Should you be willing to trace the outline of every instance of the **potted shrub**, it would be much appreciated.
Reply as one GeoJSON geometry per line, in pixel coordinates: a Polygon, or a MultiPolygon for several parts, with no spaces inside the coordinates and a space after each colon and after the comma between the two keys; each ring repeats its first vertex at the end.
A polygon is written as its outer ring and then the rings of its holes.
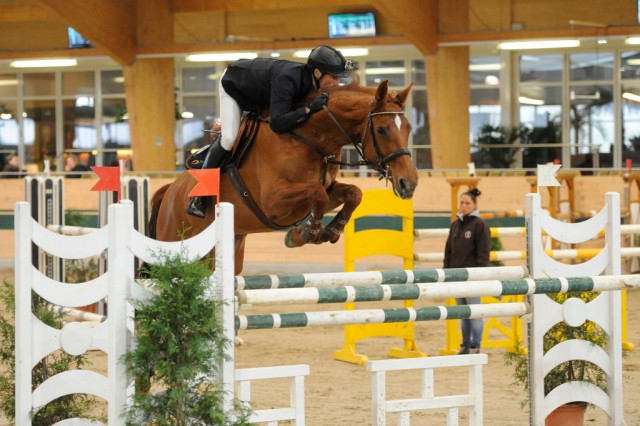
{"type": "MultiPolygon", "coordinates": [[[[584,360],[570,360],[557,366],[546,375],[544,381],[544,390],[545,396],[561,384],[572,381],[587,381],[606,391],[607,381],[606,373],[594,364],[584,360]]],[[[543,341],[543,349],[545,353],[558,344],[567,340],[577,339],[584,340],[605,349],[607,337],[606,333],[594,323],[589,320],[577,327],[572,327],[563,322],[554,325],[545,335],[543,341]]],[[[584,412],[588,404],[582,401],[576,401],[566,406],[560,407],[549,415],[546,420],[546,426],[562,425],[583,425],[584,412]],[[555,424],[556,416],[564,416],[566,412],[576,410],[570,416],[577,416],[576,420],[568,420],[564,418],[555,424]]],[[[505,353],[505,364],[514,367],[514,384],[522,385],[528,393],[529,387],[529,365],[527,351],[517,347],[515,351],[505,353]]],[[[577,297],[586,302],[593,300],[600,293],[564,293],[562,294],[550,295],[553,300],[561,304],[570,297],[577,297]]],[[[520,403],[523,408],[528,403],[528,399],[520,403]]]]}
{"type": "Polygon", "coordinates": [[[159,264],[146,266],[145,276],[149,278],[154,296],[148,301],[136,303],[136,319],[135,348],[124,356],[124,363],[136,381],[136,392],[125,415],[127,424],[158,426],[217,425],[248,425],[251,409],[236,399],[233,413],[223,412],[222,405],[223,390],[218,386],[219,366],[223,358],[227,357],[224,349],[231,344],[223,333],[223,324],[219,314],[223,302],[211,298],[209,279],[211,272],[208,266],[211,259],[188,261],[186,250],[175,256],[162,252],[154,254],[159,264]]]}

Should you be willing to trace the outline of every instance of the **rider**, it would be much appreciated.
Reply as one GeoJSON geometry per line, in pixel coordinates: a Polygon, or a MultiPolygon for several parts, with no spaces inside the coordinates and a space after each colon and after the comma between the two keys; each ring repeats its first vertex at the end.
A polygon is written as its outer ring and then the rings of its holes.
{"type": "MultiPolygon", "coordinates": [[[[277,133],[288,132],[305,121],[313,114],[321,110],[327,101],[326,95],[320,95],[308,105],[293,109],[294,104],[303,100],[310,91],[316,88],[325,88],[339,85],[340,79],[348,76],[353,67],[353,61],[345,59],[339,51],[329,46],[321,45],[311,51],[306,64],[297,62],[267,58],[243,59],[229,65],[220,79],[219,91],[221,120],[223,131],[220,138],[210,147],[203,164],[203,168],[218,168],[233,148],[239,130],[242,111],[256,112],[267,107],[270,111],[270,128],[277,133]]],[[[203,218],[209,201],[209,197],[192,197],[186,210],[188,214],[203,218]]]]}

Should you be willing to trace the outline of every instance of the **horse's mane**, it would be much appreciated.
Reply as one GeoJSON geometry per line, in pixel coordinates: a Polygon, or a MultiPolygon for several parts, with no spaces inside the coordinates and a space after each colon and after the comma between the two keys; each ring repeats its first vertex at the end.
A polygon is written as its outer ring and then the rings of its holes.
{"type": "Polygon", "coordinates": [[[316,97],[323,93],[328,93],[331,100],[332,96],[341,98],[344,96],[365,95],[369,97],[375,95],[376,88],[364,86],[361,85],[357,82],[353,82],[345,85],[316,89],[312,90],[307,96],[306,101],[310,102],[316,97]]]}

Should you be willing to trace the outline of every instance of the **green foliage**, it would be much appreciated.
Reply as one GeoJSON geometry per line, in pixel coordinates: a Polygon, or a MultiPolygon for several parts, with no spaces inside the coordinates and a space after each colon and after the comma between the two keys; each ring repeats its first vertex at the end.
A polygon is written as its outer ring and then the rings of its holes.
{"type": "MultiPolygon", "coordinates": [[[[231,413],[223,413],[221,406],[223,391],[218,387],[219,365],[226,356],[224,350],[231,342],[224,337],[222,322],[219,315],[222,303],[211,298],[209,292],[209,277],[212,273],[205,261],[184,261],[185,253],[173,257],[163,252],[155,255],[160,264],[147,266],[145,271],[153,285],[154,298],[136,307],[136,348],[124,356],[124,362],[138,384],[137,391],[126,415],[128,424],[153,425],[228,425],[231,413]],[[148,392],[151,388],[158,391],[152,394],[148,392]]],[[[236,425],[247,424],[248,409],[236,403],[236,425]]]]}
{"type": "MultiPolygon", "coordinates": [[[[0,289],[0,299],[5,308],[0,313],[0,374],[0,407],[6,417],[11,419],[15,418],[15,317],[14,286],[4,280],[0,289]]],[[[34,426],[50,425],[68,418],[79,417],[92,418],[86,414],[94,405],[94,401],[85,395],[73,394],[61,397],[40,408],[33,414],[32,421],[34,426]]],[[[32,376],[33,390],[49,378],[59,373],[72,369],[81,369],[87,362],[84,355],[75,356],[69,355],[61,351],[57,351],[43,358],[32,370],[32,376]]],[[[34,295],[32,301],[32,312],[42,321],[49,326],[59,329],[63,326],[61,315],[52,311],[49,306],[39,297],[34,295]]]]}
{"type": "Polygon", "coordinates": [[[65,210],[65,225],[69,226],[73,226],[88,227],[89,225],[89,217],[84,215],[78,210],[65,210]]]}
{"type": "MultiPolygon", "coordinates": [[[[560,364],[550,371],[544,379],[544,391],[546,395],[561,384],[572,381],[587,381],[606,391],[606,375],[603,370],[591,362],[580,360],[571,360],[560,364]]],[[[587,321],[578,327],[572,327],[563,322],[554,325],[545,335],[543,339],[543,349],[545,353],[558,344],[567,340],[578,339],[587,341],[606,350],[607,334],[593,322],[587,321]]],[[[528,392],[529,386],[529,372],[528,357],[525,350],[517,344],[513,352],[507,352],[504,359],[506,365],[514,367],[514,384],[521,384],[528,392]]],[[[561,304],[569,298],[576,297],[588,302],[596,298],[601,293],[565,293],[553,295],[552,299],[561,304]]],[[[521,402],[522,407],[527,404],[528,400],[521,402]]]]}
{"type": "Polygon", "coordinates": [[[515,128],[508,129],[501,126],[495,126],[488,124],[484,124],[481,128],[475,141],[478,148],[478,152],[482,160],[481,161],[483,167],[487,166],[494,168],[509,168],[515,160],[515,156],[519,148],[506,146],[516,143],[519,139],[523,145],[528,139],[529,132],[528,128],[522,126],[515,128]],[[499,146],[504,144],[505,148],[499,146]]]}

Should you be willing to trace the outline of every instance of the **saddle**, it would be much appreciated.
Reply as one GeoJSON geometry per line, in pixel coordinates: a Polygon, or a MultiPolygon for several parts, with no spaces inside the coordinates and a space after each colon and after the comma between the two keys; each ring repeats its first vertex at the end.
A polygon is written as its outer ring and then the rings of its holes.
{"type": "MultiPolygon", "coordinates": [[[[258,114],[246,113],[243,119],[246,123],[231,155],[231,158],[224,162],[221,172],[224,173],[227,165],[234,164],[239,168],[244,157],[251,147],[256,138],[259,127],[261,122],[268,121],[258,114]]],[[[207,154],[212,144],[219,143],[221,136],[221,130],[219,126],[211,132],[213,139],[212,143],[202,147],[195,152],[189,155],[185,162],[186,168],[192,170],[201,169],[207,154]]]]}

